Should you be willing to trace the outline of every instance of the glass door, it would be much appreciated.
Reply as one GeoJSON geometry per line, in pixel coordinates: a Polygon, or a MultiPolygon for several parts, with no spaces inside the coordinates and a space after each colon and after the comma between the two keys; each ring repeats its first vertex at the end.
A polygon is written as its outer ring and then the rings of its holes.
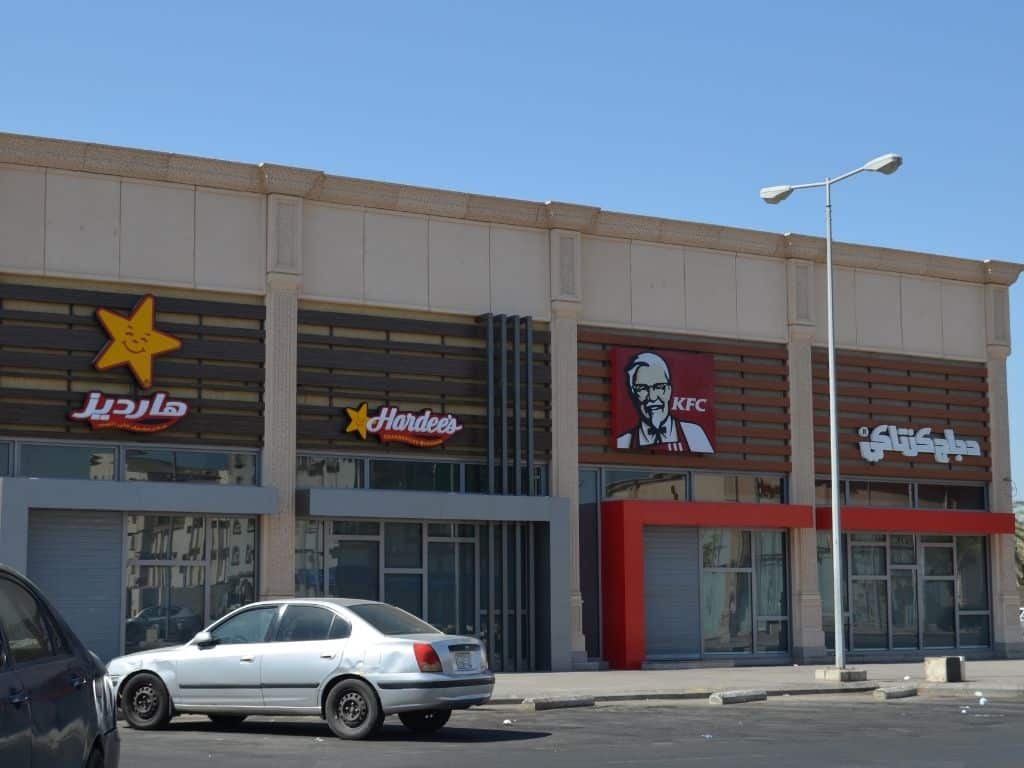
{"type": "Polygon", "coordinates": [[[924,536],[921,549],[923,566],[922,581],[923,624],[922,631],[922,640],[924,648],[947,648],[956,646],[956,586],[954,565],[955,561],[952,537],[924,536]]]}

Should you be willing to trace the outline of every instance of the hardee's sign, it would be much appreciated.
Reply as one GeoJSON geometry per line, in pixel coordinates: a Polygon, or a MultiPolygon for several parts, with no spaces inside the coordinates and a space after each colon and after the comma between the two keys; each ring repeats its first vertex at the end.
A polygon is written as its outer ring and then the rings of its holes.
{"type": "MultiPolygon", "coordinates": [[[[140,387],[147,389],[153,385],[153,358],[181,349],[182,341],[177,337],[154,328],[155,310],[155,296],[146,294],[127,316],[106,308],[97,308],[96,317],[110,338],[94,359],[93,366],[97,371],[105,371],[124,366],[128,367],[140,387]]],[[[158,392],[149,397],[137,398],[107,395],[99,391],[90,391],[81,407],[67,415],[73,421],[89,423],[92,429],[120,429],[136,432],[154,432],[168,428],[189,414],[187,402],[171,399],[166,392],[158,392]]]]}
{"type": "Polygon", "coordinates": [[[345,433],[356,432],[364,440],[371,434],[376,435],[382,443],[399,442],[421,448],[438,447],[464,428],[456,416],[449,414],[438,415],[428,409],[418,412],[400,411],[397,407],[387,406],[380,407],[375,415],[369,416],[367,403],[363,402],[357,409],[345,408],[349,421],[345,433]]]}

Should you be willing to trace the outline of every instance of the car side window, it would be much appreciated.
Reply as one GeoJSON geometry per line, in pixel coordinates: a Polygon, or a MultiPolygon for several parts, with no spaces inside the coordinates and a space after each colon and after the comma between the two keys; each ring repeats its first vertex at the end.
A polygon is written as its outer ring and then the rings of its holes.
{"type": "Polygon", "coordinates": [[[289,605],[286,610],[276,632],[275,641],[280,642],[294,642],[324,640],[328,640],[335,614],[331,611],[316,606],[304,605],[289,605]]]}
{"type": "Polygon", "coordinates": [[[212,637],[220,644],[226,645],[237,644],[262,643],[266,641],[268,631],[278,611],[278,607],[263,607],[248,610],[234,616],[225,621],[211,631],[212,637]]]}
{"type": "Polygon", "coordinates": [[[343,619],[339,616],[335,616],[333,620],[329,634],[327,639],[344,639],[349,637],[351,633],[351,627],[348,622],[343,619]]]}
{"type": "Polygon", "coordinates": [[[7,579],[0,579],[0,625],[3,629],[12,662],[16,664],[28,663],[45,659],[56,655],[60,652],[60,647],[52,634],[52,621],[47,614],[46,609],[37,601],[33,595],[21,586],[7,579]]]}

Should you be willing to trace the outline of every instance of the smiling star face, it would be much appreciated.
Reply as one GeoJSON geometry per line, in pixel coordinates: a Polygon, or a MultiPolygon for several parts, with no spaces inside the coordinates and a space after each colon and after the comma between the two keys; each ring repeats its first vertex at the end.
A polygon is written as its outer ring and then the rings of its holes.
{"type": "Polygon", "coordinates": [[[129,367],[140,386],[145,389],[152,385],[153,358],[180,349],[183,344],[179,338],[154,329],[155,299],[152,295],[146,295],[136,305],[129,317],[105,308],[98,309],[96,314],[110,339],[93,362],[96,370],[103,371],[125,365],[129,367]]]}

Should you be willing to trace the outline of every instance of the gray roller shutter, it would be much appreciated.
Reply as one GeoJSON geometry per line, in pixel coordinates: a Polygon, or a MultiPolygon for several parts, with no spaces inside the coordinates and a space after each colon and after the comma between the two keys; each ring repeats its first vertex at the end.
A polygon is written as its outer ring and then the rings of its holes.
{"type": "Polygon", "coordinates": [[[28,546],[28,575],[44,592],[83,643],[105,662],[120,654],[122,576],[122,515],[118,513],[79,511],[46,511],[30,511],[28,546]]]}
{"type": "Polygon", "coordinates": [[[644,528],[644,545],[646,640],[648,658],[672,658],[695,657],[700,656],[698,529],[682,527],[648,526],[644,528]]]}

